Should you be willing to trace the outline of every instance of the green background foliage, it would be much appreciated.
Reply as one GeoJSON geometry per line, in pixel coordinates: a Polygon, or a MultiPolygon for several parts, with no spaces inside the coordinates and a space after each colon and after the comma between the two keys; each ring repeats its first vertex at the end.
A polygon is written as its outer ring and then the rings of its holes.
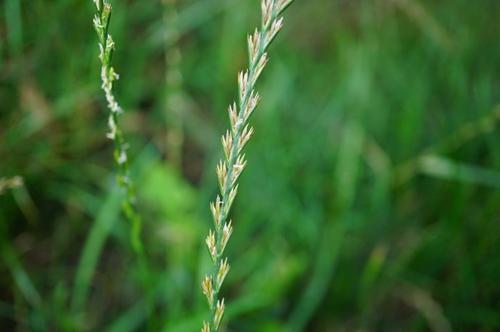
{"type": "MultiPolygon", "coordinates": [[[[224,329],[232,331],[500,331],[500,148],[500,83],[499,2],[495,0],[468,1],[396,0],[297,0],[286,14],[285,27],[270,51],[271,60],[258,87],[263,99],[251,121],[257,130],[247,150],[249,164],[240,181],[240,191],[232,213],[235,229],[227,250],[232,266],[223,289],[228,304],[224,329]]],[[[116,82],[116,94],[126,112],[122,119],[138,193],[138,206],[144,220],[143,240],[149,259],[146,273],[138,267],[129,241],[129,225],[120,212],[121,193],[115,186],[111,142],[105,138],[107,112],[100,87],[97,41],[92,25],[93,1],[1,0],[0,11],[0,178],[23,177],[25,185],[0,193],[0,329],[4,331],[197,331],[208,310],[199,285],[210,264],[203,242],[211,222],[208,207],[217,190],[215,164],[221,155],[220,136],[228,125],[226,107],[236,96],[236,73],[246,66],[246,36],[258,23],[258,0],[179,0],[177,20],[166,20],[163,1],[113,0],[114,10],[110,28],[117,46],[113,61],[121,79],[116,82]],[[166,83],[165,53],[177,46],[183,55],[178,65],[183,80],[175,92],[166,83]],[[183,137],[180,165],[172,162],[167,150],[169,132],[179,124],[183,137]],[[165,98],[174,93],[174,103],[167,105],[165,98]]]]}

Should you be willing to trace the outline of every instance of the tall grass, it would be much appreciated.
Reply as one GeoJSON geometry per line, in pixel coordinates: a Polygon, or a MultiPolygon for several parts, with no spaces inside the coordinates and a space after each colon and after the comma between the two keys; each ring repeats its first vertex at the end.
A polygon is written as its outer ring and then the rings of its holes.
{"type": "Polygon", "coordinates": [[[122,204],[122,209],[125,215],[131,224],[131,231],[130,236],[132,247],[139,257],[143,257],[143,245],[141,239],[141,218],[135,208],[136,198],[135,187],[129,171],[129,159],[127,153],[127,144],[119,123],[119,118],[123,111],[116,99],[113,93],[113,83],[120,78],[112,65],[112,59],[115,48],[115,44],[109,31],[109,27],[111,19],[112,9],[111,4],[106,0],[94,0],[97,11],[93,21],[99,40],[99,57],[101,64],[101,72],[102,90],[104,91],[109,111],[108,122],[109,131],[105,136],[114,142],[114,151],[113,155],[118,170],[117,181],[120,187],[124,189],[125,193],[125,198],[122,204]]]}
{"type": "MultiPolygon", "coordinates": [[[[499,1],[389,1],[316,0],[295,2],[285,18],[290,33],[273,46],[272,63],[257,83],[263,99],[250,121],[257,131],[245,149],[250,163],[239,180],[238,198],[231,208],[234,230],[225,253],[232,265],[221,291],[227,305],[219,331],[435,331],[449,328],[460,331],[500,331],[499,299],[499,168],[500,44],[497,40],[499,1]]],[[[132,148],[128,149],[144,224],[142,239],[147,252],[154,309],[151,316],[138,281],[138,268],[128,253],[130,223],[121,215],[122,188],[106,181],[117,172],[109,167],[111,141],[105,137],[108,110],[95,100],[100,62],[96,54],[96,36],[88,19],[95,12],[94,2],[78,0],[4,0],[0,6],[0,178],[10,180],[18,175],[24,180],[21,187],[5,186],[0,198],[0,331],[197,331],[207,311],[206,298],[197,288],[210,263],[201,240],[206,228],[206,206],[217,185],[213,172],[214,143],[225,126],[225,105],[236,89],[233,74],[246,59],[246,50],[236,46],[258,14],[255,0],[177,0],[178,18],[174,24],[182,53],[182,127],[183,131],[182,166],[177,173],[164,162],[165,132],[165,58],[173,39],[165,33],[163,1],[108,1],[114,5],[110,30],[117,47],[111,62],[121,75],[112,88],[124,111],[119,117],[120,127],[132,148]]]]}
{"type": "Polygon", "coordinates": [[[230,268],[228,261],[224,256],[224,251],[233,231],[232,221],[228,219],[230,210],[238,191],[238,178],[242,173],[247,163],[243,150],[255,130],[247,123],[260,100],[259,94],[255,90],[255,85],[268,61],[267,49],[283,26],[283,20],[280,16],[293,0],[262,0],[261,6],[262,12],[262,18],[261,27],[248,36],[249,69],[238,74],[238,85],[239,89],[238,104],[234,103],[229,106],[228,111],[230,127],[222,137],[222,143],[224,158],[217,166],[217,175],[220,193],[210,205],[215,231],[210,230],[205,242],[213,263],[213,271],[205,276],[202,282],[202,289],[207,299],[211,312],[211,319],[203,323],[202,332],[218,331],[225,308],[224,298],[219,296],[222,284],[230,268]]]}

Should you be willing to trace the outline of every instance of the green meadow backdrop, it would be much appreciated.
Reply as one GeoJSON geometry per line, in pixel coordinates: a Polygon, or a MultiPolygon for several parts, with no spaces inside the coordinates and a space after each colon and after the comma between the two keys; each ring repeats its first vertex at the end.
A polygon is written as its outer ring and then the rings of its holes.
{"type": "MultiPolygon", "coordinates": [[[[257,87],[263,99],[251,121],[256,130],[246,152],[248,162],[233,211],[234,233],[226,251],[232,267],[222,291],[227,303],[223,331],[500,331],[500,2],[496,0],[296,0],[286,13],[285,27],[270,50],[270,61],[257,87]]],[[[211,262],[203,241],[212,223],[208,206],[218,190],[214,167],[221,156],[220,136],[229,125],[226,109],[237,95],[236,73],[247,66],[246,36],[259,22],[260,0],[114,0],[110,30],[117,44],[112,63],[120,76],[114,90],[125,112],[122,119],[143,225],[142,237],[147,255],[146,269],[138,264],[129,239],[130,225],[119,210],[122,194],[116,185],[111,141],[106,138],[108,113],[100,84],[97,38],[92,23],[95,7],[91,0],[0,0],[0,331],[199,331],[208,309],[199,285],[211,262]]]]}

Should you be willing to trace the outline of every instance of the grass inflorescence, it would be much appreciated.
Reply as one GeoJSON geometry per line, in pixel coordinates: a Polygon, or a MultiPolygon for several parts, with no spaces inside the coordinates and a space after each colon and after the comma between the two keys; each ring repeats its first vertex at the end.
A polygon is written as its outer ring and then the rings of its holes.
{"type": "Polygon", "coordinates": [[[293,0],[262,0],[261,6],[262,14],[261,27],[248,36],[249,69],[239,73],[238,78],[239,93],[238,104],[234,103],[230,105],[228,110],[230,123],[230,128],[222,137],[222,144],[224,157],[217,166],[216,171],[220,189],[220,193],[210,205],[215,231],[210,230],[206,240],[206,244],[213,263],[213,271],[205,276],[202,282],[202,289],[208,301],[211,311],[211,320],[203,323],[202,332],[218,331],[225,309],[224,298],[220,297],[219,293],[224,280],[230,268],[227,258],[223,254],[233,230],[232,221],[227,219],[238,190],[238,179],[245,167],[247,162],[243,150],[255,130],[248,123],[249,119],[260,100],[260,96],[255,90],[255,85],[268,61],[267,49],[283,26],[283,20],[280,16],[293,0]]]}
{"type": "Polygon", "coordinates": [[[117,180],[119,186],[123,188],[125,192],[125,198],[122,204],[122,209],[126,217],[131,223],[131,243],[134,250],[141,256],[143,251],[143,246],[140,237],[142,223],[140,216],[136,210],[135,204],[136,198],[134,184],[130,176],[129,166],[129,162],[127,154],[127,145],[122,131],[119,125],[119,118],[123,111],[116,99],[113,93],[113,86],[115,81],[120,78],[112,66],[112,59],[115,48],[115,44],[109,30],[109,26],[111,18],[112,10],[111,4],[106,0],[94,0],[97,11],[93,21],[99,40],[99,57],[101,64],[101,73],[102,89],[103,89],[109,110],[108,123],[109,132],[105,135],[114,142],[114,150],[113,155],[118,169],[117,180]]]}

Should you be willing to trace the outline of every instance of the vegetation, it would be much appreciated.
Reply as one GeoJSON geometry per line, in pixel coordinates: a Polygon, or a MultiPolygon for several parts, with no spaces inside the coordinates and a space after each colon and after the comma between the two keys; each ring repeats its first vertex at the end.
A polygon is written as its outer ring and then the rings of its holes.
{"type": "Polygon", "coordinates": [[[225,310],[224,297],[220,300],[219,292],[230,268],[227,258],[222,257],[226,246],[233,231],[231,220],[227,220],[238,190],[238,180],[247,164],[243,151],[255,130],[248,123],[251,116],[260,101],[260,96],[255,90],[255,86],[263,70],[268,62],[267,50],[283,26],[283,17],[280,17],[293,0],[261,0],[261,27],[248,36],[248,46],[249,68],[238,75],[238,106],[235,101],[228,109],[230,127],[221,138],[224,157],[218,164],[216,169],[220,193],[210,205],[214,224],[214,231],[210,230],[206,240],[207,248],[214,265],[211,273],[207,274],[202,281],[202,289],[207,299],[211,312],[211,319],[203,323],[202,332],[217,331],[225,310]]]}
{"type": "Polygon", "coordinates": [[[143,245],[140,238],[141,220],[139,215],[135,207],[136,200],[134,183],[129,174],[129,163],[127,153],[127,144],[125,140],[118,120],[123,111],[113,94],[113,87],[114,81],[118,80],[119,76],[114,69],[111,64],[113,53],[115,49],[115,45],[109,30],[110,21],[111,21],[112,8],[109,2],[101,0],[94,0],[97,12],[94,18],[94,27],[97,33],[99,42],[99,59],[101,62],[101,68],[100,72],[101,80],[101,86],[105,95],[106,101],[109,109],[108,122],[109,131],[105,136],[114,142],[114,148],[113,155],[118,169],[117,184],[123,188],[125,196],[122,205],[123,212],[132,225],[131,238],[132,247],[141,258],[143,253],[143,245]]]}
{"type": "MultiPolygon", "coordinates": [[[[500,207],[499,93],[500,51],[497,1],[372,0],[368,1],[317,0],[295,2],[286,13],[286,24],[272,48],[272,61],[257,85],[263,100],[251,120],[256,132],[245,152],[250,162],[239,180],[238,198],[231,207],[234,231],[224,253],[232,263],[222,291],[228,303],[219,331],[499,331],[500,207]]],[[[210,314],[199,284],[212,265],[203,240],[212,220],[207,205],[220,189],[213,170],[221,156],[219,138],[227,126],[227,104],[237,93],[234,74],[247,66],[246,38],[249,28],[259,23],[258,1],[208,0],[113,1],[111,32],[116,44],[112,65],[122,75],[113,84],[114,95],[124,110],[119,122],[128,146],[127,154],[142,222],[141,236],[146,262],[141,262],[131,240],[131,224],[121,210],[125,196],[117,182],[113,143],[107,137],[109,111],[99,83],[100,66],[98,42],[91,20],[96,10],[93,1],[4,0],[0,6],[0,327],[4,331],[197,331],[210,314]]]]}

